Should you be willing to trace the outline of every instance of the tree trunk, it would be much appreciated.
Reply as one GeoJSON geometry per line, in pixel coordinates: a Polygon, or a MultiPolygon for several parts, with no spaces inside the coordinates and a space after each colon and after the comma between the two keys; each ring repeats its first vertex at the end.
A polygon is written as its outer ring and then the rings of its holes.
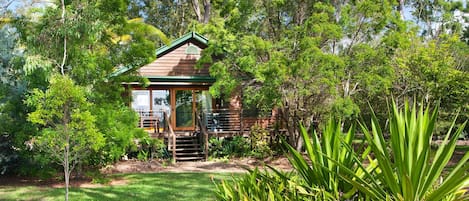
{"type": "Polygon", "coordinates": [[[211,9],[211,4],[210,0],[204,0],[203,3],[204,11],[203,15],[202,15],[200,7],[199,0],[192,0],[192,5],[197,18],[198,22],[206,24],[209,22],[211,9]]]}
{"type": "Polygon", "coordinates": [[[65,148],[64,155],[64,168],[65,186],[65,201],[68,201],[69,195],[69,179],[70,175],[69,164],[69,146],[68,141],[69,143],[69,136],[67,136],[67,144],[65,148]]]}
{"type": "Polygon", "coordinates": [[[202,18],[199,5],[199,1],[197,0],[192,0],[192,5],[198,21],[201,22],[202,22],[202,18]]]}
{"type": "Polygon", "coordinates": [[[68,201],[69,190],[69,186],[70,172],[71,172],[70,167],[70,160],[69,162],[70,156],[70,134],[68,131],[68,126],[70,119],[69,103],[67,101],[63,106],[63,113],[64,115],[62,121],[63,127],[63,131],[65,135],[65,141],[64,156],[63,154],[64,159],[63,166],[64,170],[65,186],[65,201],[68,201]]]}
{"type": "Polygon", "coordinates": [[[398,0],[399,4],[398,6],[398,10],[400,14],[400,18],[403,20],[405,20],[404,11],[404,6],[405,0],[398,0]]]}
{"type": "Polygon", "coordinates": [[[203,23],[206,24],[209,22],[211,9],[211,5],[210,0],[204,0],[204,16],[203,23]]]}

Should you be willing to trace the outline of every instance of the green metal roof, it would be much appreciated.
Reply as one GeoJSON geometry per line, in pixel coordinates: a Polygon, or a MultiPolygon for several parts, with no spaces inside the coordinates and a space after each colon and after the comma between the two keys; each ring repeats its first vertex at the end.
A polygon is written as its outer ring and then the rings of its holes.
{"type": "Polygon", "coordinates": [[[174,49],[180,46],[185,44],[188,41],[192,39],[193,41],[199,45],[204,46],[206,47],[208,44],[208,39],[207,39],[201,35],[195,32],[190,32],[173,41],[168,45],[163,46],[159,48],[156,50],[156,54],[157,58],[158,58],[164,55],[174,49]]]}
{"type": "Polygon", "coordinates": [[[207,76],[144,76],[147,78],[152,82],[182,82],[201,83],[211,83],[215,82],[215,79],[213,77],[207,76]]]}
{"type": "MultiPolygon", "coordinates": [[[[203,47],[207,47],[208,43],[208,39],[201,35],[195,32],[190,32],[171,42],[169,45],[165,45],[161,47],[156,50],[156,58],[159,58],[164,55],[181,46],[185,44],[189,41],[193,42],[195,44],[203,47]]],[[[129,67],[123,66],[111,73],[111,77],[117,76],[127,72],[128,71],[132,69],[132,67],[129,67]]]]}

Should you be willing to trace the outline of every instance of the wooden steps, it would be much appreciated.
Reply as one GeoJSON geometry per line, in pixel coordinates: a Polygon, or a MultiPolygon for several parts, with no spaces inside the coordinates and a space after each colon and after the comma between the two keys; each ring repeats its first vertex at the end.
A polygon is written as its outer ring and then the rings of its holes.
{"type": "MultiPolygon", "coordinates": [[[[204,155],[203,148],[197,136],[195,135],[177,135],[176,133],[176,145],[175,150],[176,154],[175,161],[191,161],[204,160],[204,155]]],[[[172,152],[173,148],[172,146],[171,148],[171,143],[169,143],[170,145],[168,148],[169,152],[172,152]]],[[[166,141],[169,139],[165,139],[166,141]]]]}

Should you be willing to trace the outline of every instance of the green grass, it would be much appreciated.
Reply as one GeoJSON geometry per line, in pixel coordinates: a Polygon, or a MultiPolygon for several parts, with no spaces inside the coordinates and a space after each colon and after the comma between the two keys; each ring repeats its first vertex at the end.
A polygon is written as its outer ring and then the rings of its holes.
{"type": "MultiPolygon", "coordinates": [[[[112,175],[111,178],[119,178],[128,180],[128,183],[123,185],[97,187],[95,188],[71,188],[70,196],[70,200],[163,200],[173,200],[177,201],[188,200],[216,200],[213,191],[215,187],[212,180],[225,180],[231,178],[231,174],[190,173],[152,173],[150,174],[128,174],[112,175]]],[[[31,186],[0,186],[0,200],[64,200],[64,188],[58,188],[31,186]]]]}

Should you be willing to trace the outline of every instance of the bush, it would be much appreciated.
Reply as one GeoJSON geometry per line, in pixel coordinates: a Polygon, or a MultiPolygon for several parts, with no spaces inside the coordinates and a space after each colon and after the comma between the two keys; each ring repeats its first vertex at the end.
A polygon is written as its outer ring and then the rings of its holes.
{"type": "MultiPolygon", "coordinates": [[[[292,147],[285,142],[284,144],[290,153],[289,160],[294,170],[292,173],[284,173],[274,170],[275,174],[271,174],[268,172],[251,171],[244,177],[240,179],[236,179],[231,183],[224,182],[217,189],[220,200],[285,200],[330,200],[349,199],[356,195],[357,190],[351,185],[340,178],[341,171],[338,165],[333,163],[332,160],[337,161],[348,167],[356,167],[358,155],[352,150],[352,142],[354,138],[354,127],[351,127],[345,135],[340,129],[341,123],[330,120],[323,130],[321,139],[317,132],[313,132],[311,140],[305,129],[301,127],[301,134],[305,141],[305,145],[307,152],[306,158],[292,147]],[[270,199],[259,199],[263,196],[270,199]]],[[[359,171],[357,167],[354,171],[359,171]]]]}
{"type": "Polygon", "coordinates": [[[157,158],[161,159],[165,158],[169,158],[169,154],[163,141],[163,140],[155,138],[145,137],[138,140],[137,149],[137,159],[140,160],[146,161],[147,160],[151,160],[157,158]]]}
{"type": "Polygon", "coordinates": [[[342,123],[330,120],[323,131],[321,137],[314,131],[310,137],[302,127],[301,132],[304,141],[307,155],[305,156],[286,143],[284,143],[289,152],[289,160],[294,169],[292,173],[284,173],[274,170],[275,176],[267,172],[251,171],[243,177],[232,182],[223,182],[217,186],[217,199],[222,200],[358,200],[467,200],[469,196],[467,192],[469,185],[469,165],[466,164],[469,159],[469,151],[465,154],[455,166],[450,169],[445,169],[455,150],[457,140],[464,129],[464,125],[459,127],[455,133],[450,128],[443,142],[433,155],[430,146],[438,112],[438,107],[431,111],[427,108],[424,112],[423,107],[417,109],[415,105],[411,108],[406,102],[404,110],[400,110],[393,103],[389,118],[389,128],[390,140],[386,141],[376,116],[372,115],[371,132],[364,124],[360,124],[365,137],[364,141],[367,146],[362,154],[358,155],[351,146],[354,139],[354,129],[353,125],[345,135],[340,128],[342,123]],[[279,184],[272,183],[273,180],[279,184]]]}
{"type": "Polygon", "coordinates": [[[272,155],[273,151],[270,147],[269,138],[270,140],[270,133],[265,129],[256,124],[251,129],[249,139],[241,136],[237,136],[230,138],[212,138],[208,140],[210,145],[209,150],[210,156],[215,158],[226,157],[239,157],[252,156],[258,158],[264,158],[267,156],[272,155]]]}
{"type": "Polygon", "coordinates": [[[219,200],[228,200],[232,201],[245,200],[261,201],[268,200],[274,200],[278,201],[287,200],[324,200],[332,198],[324,190],[316,188],[314,189],[308,189],[295,173],[278,172],[273,169],[273,172],[265,171],[259,171],[257,168],[240,177],[232,177],[232,181],[223,181],[219,184],[215,183],[216,187],[216,198],[219,200]]]}
{"type": "Polygon", "coordinates": [[[23,165],[19,166],[15,171],[18,175],[32,177],[36,177],[40,179],[47,179],[52,178],[58,174],[56,173],[62,172],[58,170],[61,168],[56,164],[52,162],[50,158],[45,155],[40,153],[36,154],[32,153],[34,154],[27,159],[26,158],[21,161],[23,165]]]}
{"type": "Polygon", "coordinates": [[[250,150],[250,145],[248,139],[241,136],[236,136],[232,138],[211,138],[209,141],[210,146],[209,149],[210,156],[215,158],[226,157],[233,157],[231,156],[240,157],[246,156],[249,154],[250,150]]]}
{"type": "Polygon", "coordinates": [[[469,157],[468,151],[455,167],[450,169],[445,174],[445,168],[453,155],[456,145],[456,141],[464,129],[465,123],[454,133],[452,131],[455,123],[451,126],[442,142],[434,155],[432,154],[431,143],[437,122],[438,106],[431,112],[428,106],[425,111],[422,105],[418,110],[414,103],[411,108],[407,101],[403,110],[398,109],[394,102],[389,119],[389,126],[390,142],[385,141],[382,130],[379,125],[377,118],[373,115],[371,123],[372,131],[362,124],[362,130],[378,165],[379,171],[368,172],[363,179],[357,179],[357,174],[343,174],[343,179],[350,183],[370,198],[376,200],[390,199],[395,200],[450,200],[465,199],[469,197],[462,198],[467,190],[469,178],[467,171],[469,167],[466,163],[469,157]]]}
{"type": "Polygon", "coordinates": [[[250,133],[251,151],[250,155],[255,157],[258,158],[263,158],[267,156],[272,155],[273,152],[270,146],[269,140],[270,138],[270,133],[259,125],[255,123],[255,125],[251,127],[250,133]]]}

